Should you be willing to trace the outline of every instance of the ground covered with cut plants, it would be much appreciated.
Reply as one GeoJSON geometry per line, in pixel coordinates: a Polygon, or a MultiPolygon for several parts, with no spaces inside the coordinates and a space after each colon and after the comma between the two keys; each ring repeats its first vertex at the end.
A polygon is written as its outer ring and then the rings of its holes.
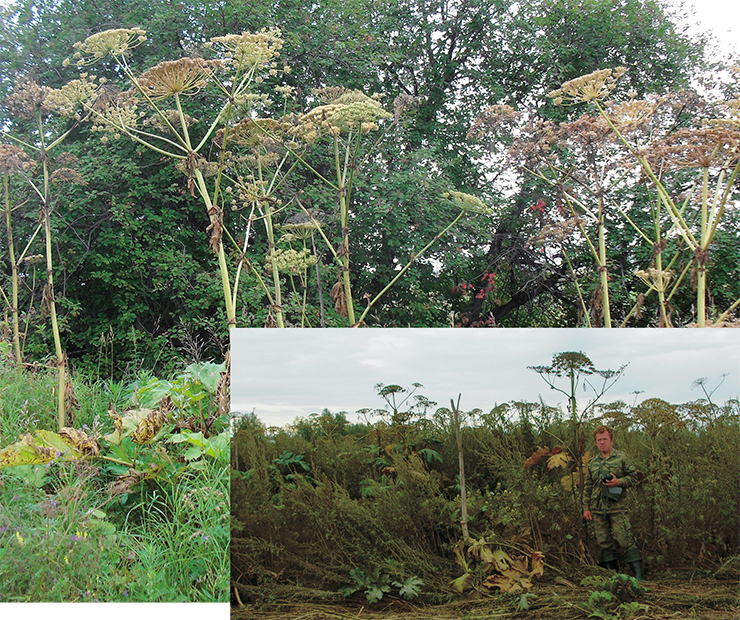
{"type": "Polygon", "coordinates": [[[544,579],[531,590],[526,608],[519,608],[522,597],[513,595],[485,596],[471,596],[466,600],[440,605],[411,604],[398,599],[372,605],[357,603],[350,605],[346,602],[319,600],[312,602],[301,600],[308,593],[284,589],[281,593],[266,591],[262,593],[264,603],[232,606],[231,617],[235,620],[396,620],[475,620],[533,618],[545,620],[585,620],[590,617],[611,620],[636,619],[667,620],[671,619],[734,620],[740,616],[738,566],[735,562],[733,578],[699,574],[695,571],[663,572],[643,583],[645,591],[629,600],[615,596],[611,601],[603,595],[609,590],[611,578],[598,568],[591,570],[594,574],[581,580],[585,584],[568,582],[564,579],[544,579]]]}
{"type": "Polygon", "coordinates": [[[229,441],[228,416],[219,410],[219,386],[225,373],[223,366],[210,363],[192,364],[168,381],[143,373],[124,382],[89,381],[76,376],[71,383],[75,403],[68,397],[66,426],[59,429],[54,392],[57,374],[40,367],[17,368],[7,357],[0,364],[0,602],[126,602],[225,601],[228,592],[229,494],[228,467],[229,441]]]}

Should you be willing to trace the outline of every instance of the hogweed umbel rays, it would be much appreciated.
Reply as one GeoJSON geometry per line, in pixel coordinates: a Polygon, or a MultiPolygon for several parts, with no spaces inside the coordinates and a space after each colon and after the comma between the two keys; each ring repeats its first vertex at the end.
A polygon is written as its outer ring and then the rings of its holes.
{"type": "Polygon", "coordinates": [[[84,109],[95,105],[101,95],[101,88],[104,82],[96,80],[95,76],[89,76],[84,74],[78,79],[72,80],[59,89],[51,90],[45,100],[45,106],[63,116],[70,118],[76,117],[80,118],[84,109]]]}
{"type": "Polygon", "coordinates": [[[616,87],[618,80],[627,72],[623,66],[615,69],[599,70],[563,83],[559,89],[548,93],[548,97],[552,98],[555,105],[574,105],[587,102],[606,99],[616,87]]]}
{"type": "Polygon", "coordinates": [[[109,56],[117,60],[121,60],[133,49],[144,43],[147,39],[145,30],[137,27],[129,29],[113,29],[94,34],[83,41],[75,43],[74,48],[78,51],[72,56],[78,67],[92,65],[109,56]]]}
{"type": "Polygon", "coordinates": [[[216,70],[222,65],[221,61],[215,60],[209,61],[198,58],[185,57],[174,61],[165,61],[148,70],[137,79],[137,83],[142,93],[153,101],[159,101],[170,97],[197,93],[211,80],[216,70]]]}

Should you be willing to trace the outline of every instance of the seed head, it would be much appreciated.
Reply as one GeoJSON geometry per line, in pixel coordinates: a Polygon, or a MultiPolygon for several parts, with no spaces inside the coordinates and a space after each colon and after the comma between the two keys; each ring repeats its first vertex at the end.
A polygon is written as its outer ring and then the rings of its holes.
{"type": "Polygon", "coordinates": [[[98,98],[100,91],[100,84],[95,82],[95,77],[89,77],[85,74],[79,79],[72,80],[61,88],[50,91],[46,98],[44,104],[48,109],[52,110],[65,117],[73,117],[78,116],[81,108],[88,108],[92,106],[98,98]]]}
{"type": "Polygon", "coordinates": [[[213,75],[214,71],[223,63],[219,61],[208,61],[198,58],[185,57],[174,61],[165,61],[150,69],[140,76],[137,81],[143,93],[155,101],[164,99],[175,95],[188,94],[193,94],[206,85],[213,75]]]}
{"type": "Polygon", "coordinates": [[[674,272],[670,270],[659,270],[654,268],[650,268],[646,270],[639,270],[634,273],[639,278],[649,287],[656,290],[658,292],[666,292],[669,286],[671,280],[674,275],[674,272]]]}
{"type": "Polygon", "coordinates": [[[275,249],[266,257],[266,269],[271,271],[274,264],[279,271],[296,275],[303,273],[310,267],[316,264],[317,260],[308,248],[304,248],[299,251],[291,249],[275,249]]]}
{"type": "Polygon", "coordinates": [[[118,59],[124,56],[131,50],[147,40],[146,31],[140,28],[114,29],[92,35],[82,42],[75,43],[74,46],[78,51],[74,56],[77,66],[84,66],[92,64],[108,56],[118,59]]]}
{"type": "Polygon", "coordinates": [[[124,93],[119,94],[115,100],[107,101],[102,108],[93,118],[93,131],[99,131],[107,133],[117,138],[122,134],[136,127],[142,114],[139,110],[137,101],[133,92],[129,91],[124,93]]]}
{"type": "Polygon", "coordinates": [[[560,89],[548,93],[548,97],[553,98],[554,105],[573,105],[600,99],[604,99],[616,88],[616,82],[627,72],[623,66],[615,69],[607,69],[596,71],[591,73],[563,83],[560,89]]]}
{"type": "Polygon", "coordinates": [[[0,144],[0,173],[9,174],[30,172],[35,168],[36,164],[28,157],[24,151],[15,145],[5,144],[0,144]]]}
{"type": "Polygon", "coordinates": [[[709,126],[698,128],[683,128],[656,145],[649,156],[667,167],[676,168],[709,168],[715,166],[733,166],[740,160],[740,132],[730,126],[709,126]]]}
{"type": "MultiPolygon", "coordinates": [[[[391,118],[392,114],[383,109],[376,96],[370,98],[359,91],[345,91],[339,97],[326,104],[318,106],[300,117],[293,133],[307,142],[313,141],[322,133],[337,136],[343,131],[350,131],[358,128],[363,134],[379,129],[378,120],[391,118]]],[[[323,89],[322,94],[326,96],[328,89],[323,89]]]]}
{"type": "Polygon", "coordinates": [[[5,104],[13,116],[27,120],[36,118],[36,115],[39,110],[46,110],[46,100],[51,90],[50,88],[41,86],[31,79],[26,79],[16,84],[13,91],[5,100],[5,104]]]}
{"type": "Polygon", "coordinates": [[[283,43],[279,29],[264,29],[256,33],[243,32],[240,36],[232,34],[213,38],[208,46],[213,48],[240,74],[254,69],[273,68],[273,62],[278,56],[283,43]]]}
{"type": "Polygon", "coordinates": [[[443,197],[450,199],[462,210],[487,215],[493,213],[493,209],[484,203],[477,197],[466,193],[455,191],[451,191],[443,194],[443,197]]]}

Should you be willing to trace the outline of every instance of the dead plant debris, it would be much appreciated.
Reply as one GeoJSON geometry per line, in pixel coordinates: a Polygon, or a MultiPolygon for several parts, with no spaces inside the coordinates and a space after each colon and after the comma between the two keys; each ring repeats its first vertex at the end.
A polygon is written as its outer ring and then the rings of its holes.
{"type": "MultiPolygon", "coordinates": [[[[471,600],[458,601],[442,605],[415,605],[401,601],[390,601],[371,606],[351,603],[347,601],[327,602],[332,596],[316,602],[296,601],[304,596],[279,599],[273,598],[271,603],[232,605],[231,620],[516,620],[525,618],[547,620],[587,620],[590,612],[583,606],[591,592],[587,588],[551,582],[543,582],[536,585],[531,592],[537,596],[527,611],[516,611],[518,596],[507,595],[471,600]]],[[[657,576],[645,582],[648,592],[641,601],[648,607],[638,616],[632,616],[632,620],[738,620],[740,616],[740,579],[699,578],[694,573],[682,574],[671,573],[657,576]]],[[[283,588],[282,595],[288,594],[283,588]]]]}

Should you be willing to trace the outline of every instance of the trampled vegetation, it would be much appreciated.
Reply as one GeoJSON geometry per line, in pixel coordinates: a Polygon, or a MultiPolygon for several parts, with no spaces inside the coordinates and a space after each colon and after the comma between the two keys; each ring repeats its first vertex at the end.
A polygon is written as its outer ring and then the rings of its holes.
{"type": "Polygon", "coordinates": [[[222,368],[215,365],[193,365],[169,382],[144,374],[132,382],[74,381],[79,406],[68,408],[76,426],[59,428],[52,394],[56,376],[41,368],[26,373],[8,363],[9,351],[5,347],[0,368],[0,602],[125,602],[224,601],[228,591],[229,495],[228,465],[229,445],[228,416],[219,410],[216,394],[222,368]]]}
{"type": "MultiPolygon", "coordinates": [[[[739,468],[740,414],[736,400],[718,406],[705,399],[676,405],[653,398],[631,407],[619,402],[597,407],[575,426],[571,415],[541,402],[508,402],[486,412],[478,410],[461,414],[460,442],[464,463],[466,524],[462,526],[461,484],[454,408],[440,408],[422,398],[412,406],[375,410],[374,422],[350,425],[344,414],[324,411],[284,428],[267,428],[253,416],[245,416],[235,436],[232,455],[232,568],[234,617],[351,617],[362,606],[365,613],[414,618],[477,617],[605,618],[664,617],[705,609],[724,619],[737,612],[737,573],[740,563],[738,485],[739,468]],[[614,427],[617,447],[629,453],[645,478],[630,497],[631,522],[644,558],[647,592],[628,574],[619,576],[598,566],[598,548],[582,517],[577,470],[589,457],[590,431],[598,421],[614,427]]],[[[401,386],[379,386],[381,394],[401,393],[401,386]]]]}

